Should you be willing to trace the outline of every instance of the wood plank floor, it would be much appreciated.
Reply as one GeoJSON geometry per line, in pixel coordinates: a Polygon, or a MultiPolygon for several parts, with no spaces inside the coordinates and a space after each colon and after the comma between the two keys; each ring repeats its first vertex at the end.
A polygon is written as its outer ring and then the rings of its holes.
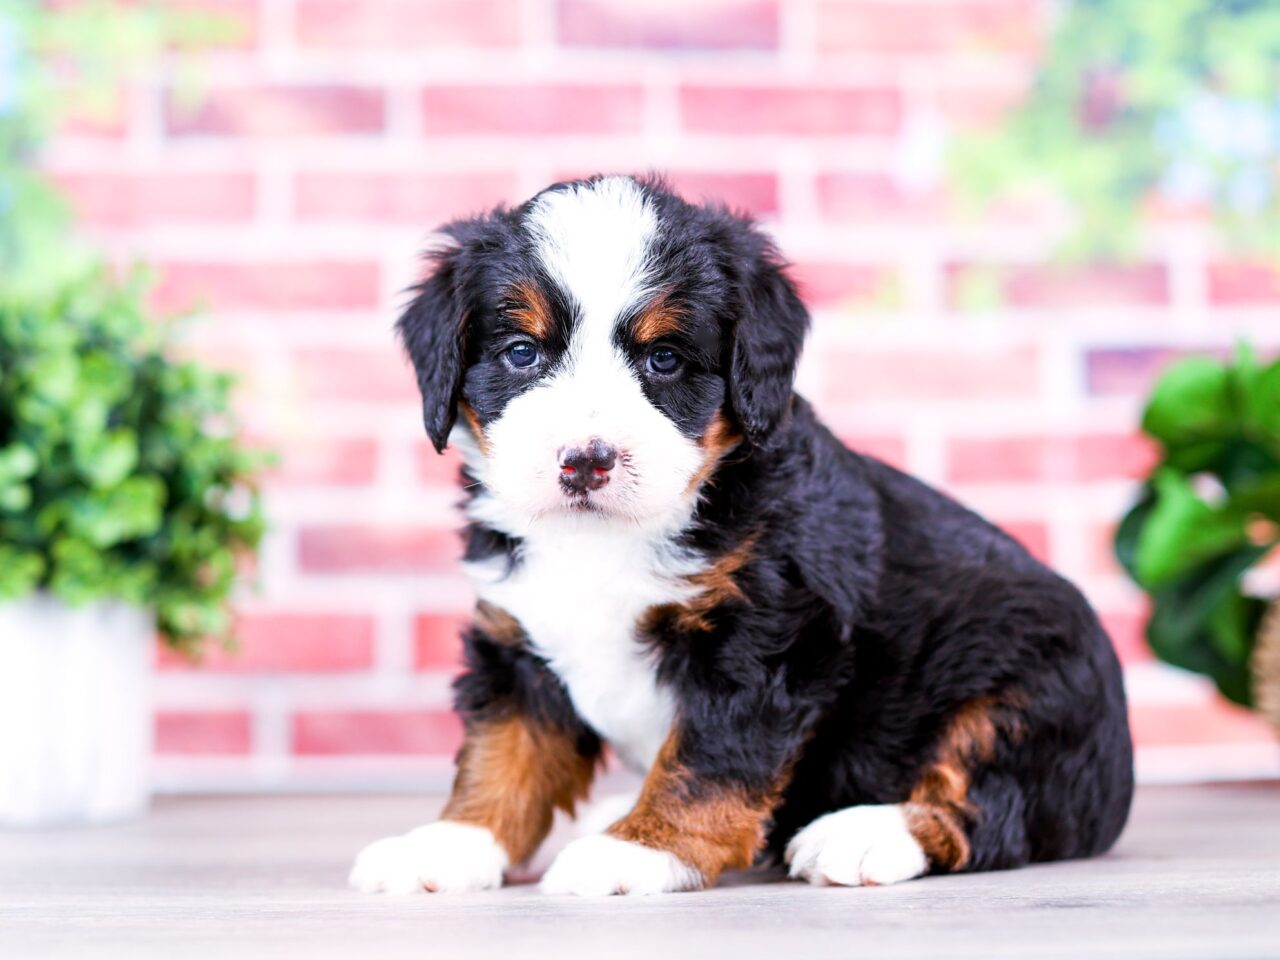
{"type": "Polygon", "coordinates": [[[274,957],[469,960],[488,958],[661,958],[812,960],[858,958],[1066,957],[1185,958],[1280,957],[1280,784],[1153,787],[1141,790],[1129,828],[1115,851],[1101,860],[1040,866],[1008,873],[930,878],[884,889],[836,889],[740,877],[713,891],[653,898],[590,900],[543,897],[528,883],[490,894],[390,898],[347,892],[343,878],[354,853],[364,842],[421,823],[439,802],[399,797],[220,797],[163,799],[145,822],[113,827],[43,832],[0,832],[0,958],[113,957],[145,958],[274,957]]]}

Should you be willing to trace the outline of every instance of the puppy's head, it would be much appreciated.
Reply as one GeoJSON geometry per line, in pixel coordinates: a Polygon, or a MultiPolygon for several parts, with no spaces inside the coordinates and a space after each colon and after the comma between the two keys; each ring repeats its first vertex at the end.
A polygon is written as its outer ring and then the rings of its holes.
{"type": "Polygon", "coordinates": [[[427,432],[440,451],[456,425],[471,469],[497,512],[519,524],[568,513],[658,528],[681,517],[721,458],[736,445],[764,446],[786,417],[807,316],[769,241],[748,222],[719,209],[692,207],[657,182],[608,177],[553,186],[515,210],[501,210],[443,228],[453,243],[433,256],[435,268],[399,321],[398,330],[417,370],[427,432]]]}

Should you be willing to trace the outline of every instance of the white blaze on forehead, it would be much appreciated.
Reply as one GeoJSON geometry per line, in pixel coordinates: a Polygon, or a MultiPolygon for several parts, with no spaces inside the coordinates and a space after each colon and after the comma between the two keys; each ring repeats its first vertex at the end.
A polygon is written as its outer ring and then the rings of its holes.
{"type": "Polygon", "coordinates": [[[609,177],[545,194],[537,200],[527,216],[526,226],[534,237],[538,258],[558,286],[575,300],[580,309],[583,330],[610,332],[619,316],[648,293],[648,248],[656,227],[656,215],[638,185],[627,177],[609,177]]]}

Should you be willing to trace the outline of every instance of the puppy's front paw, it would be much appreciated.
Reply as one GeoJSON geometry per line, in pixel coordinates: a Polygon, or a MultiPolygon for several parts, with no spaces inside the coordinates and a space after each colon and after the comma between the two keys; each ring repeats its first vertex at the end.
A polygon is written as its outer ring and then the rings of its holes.
{"type": "Polygon", "coordinates": [[[891,884],[923,875],[928,865],[923,850],[908,828],[902,807],[898,805],[863,805],[844,809],[818,818],[798,833],[787,846],[786,856],[792,878],[803,878],[816,885],[830,884],[850,886],[891,884]]]}
{"type": "Polygon", "coordinates": [[[349,876],[349,885],[363,892],[401,894],[424,892],[462,892],[492,889],[500,887],[509,857],[486,827],[447,821],[441,821],[415,829],[407,834],[383,839],[370,844],[359,853],[349,876]]]}
{"type": "Polygon", "coordinates": [[[616,894],[648,895],[696,889],[704,885],[701,875],[669,852],[653,849],[602,834],[580,838],[569,844],[557,857],[542,879],[541,890],[549,894],[573,894],[583,896],[606,896],[616,894]]]}

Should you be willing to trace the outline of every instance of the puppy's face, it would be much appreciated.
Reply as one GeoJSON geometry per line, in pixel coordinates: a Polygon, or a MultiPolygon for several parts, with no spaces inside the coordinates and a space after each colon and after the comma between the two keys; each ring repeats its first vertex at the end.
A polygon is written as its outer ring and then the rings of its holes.
{"type": "Polygon", "coordinates": [[[428,430],[439,449],[460,411],[459,435],[474,477],[483,485],[479,508],[506,531],[564,514],[655,529],[679,523],[723,455],[739,443],[762,443],[785,415],[793,371],[805,325],[804,311],[778,267],[769,244],[745,222],[720,211],[692,207],[657,185],[612,177],[552,187],[518,209],[446,227],[457,246],[440,255],[436,269],[399,325],[417,369],[428,430]]]}

